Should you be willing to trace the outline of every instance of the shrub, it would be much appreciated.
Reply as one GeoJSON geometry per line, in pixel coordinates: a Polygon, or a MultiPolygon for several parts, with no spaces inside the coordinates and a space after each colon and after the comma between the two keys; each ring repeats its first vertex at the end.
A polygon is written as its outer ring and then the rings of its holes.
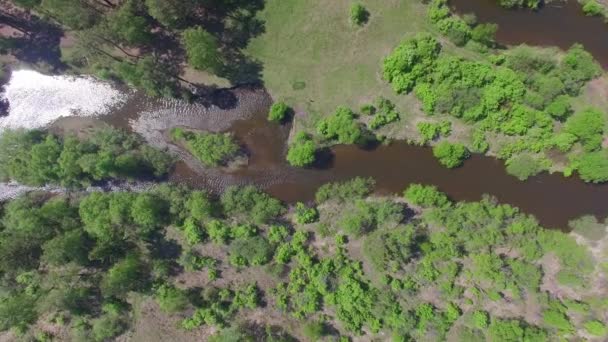
{"type": "Polygon", "coordinates": [[[598,152],[585,153],[580,156],[575,158],[571,165],[575,169],[576,169],[583,180],[587,182],[600,183],[608,181],[608,152],[604,151],[596,151],[598,152]]]}
{"type": "Polygon", "coordinates": [[[560,95],[554,99],[552,103],[547,106],[546,111],[549,114],[554,118],[558,120],[564,120],[570,115],[572,111],[570,103],[570,98],[565,95],[560,95]]]}
{"type": "Polygon", "coordinates": [[[271,105],[270,111],[268,115],[268,120],[271,121],[280,123],[284,121],[286,118],[288,114],[289,108],[284,102],[276,102],[271,105]]]}
{"type": "Polygon", "coordinates": [[[208,70],[215,71],[221,64],[220,56],[218,52],[219,46],[216,38],[201,27],[192,27],[183,31],[183,41],[188,59],[188,63],[195,68],[201,70],[208,70]]]}
{"type": "Polygon", "coordinates": [[[230,256],[231,260],[242,260],[246,263],[243,264],[239,261],[236,266],[257,265],[263,265],[270,261],[273,253],[273,249],[266,239],[260,236],[253,237],[249,237],[233,241],[230,246],[230,256]]]}
{"type": "Polygon", "coordinates": [[[482,329],[488,328],[487,327],[489,323],[489,316],[487,312],[483,311],[474,311],[471,316],[473,325],[477,328],[482,329]]]}
{"type": "Polygon", "coordinates": [[[134,255],[130,255],[112,266],[105,275],[102,282],[102,290],[104,295],[109,297],[113,296],[117,297],[124,296],[130,291],[141,290],[147,281],[146,265],[142,262],[138,256],[134,255]]]}
{"type": "Polygon", "coordinates": [[[365,104],[367,105],[363,105],[360,109],[361,113],[365,114],[366,115],[373,115],[376,113],[376,109],[373,105],[369,104],[365,104]]]}
{"type": "Polygon", "coordinates": [[[604,131],[604,127],[605,123],[604,114],[596,109],[590,108],[583,111],[576,113],[567,119],[564,125],[564,132],[565,132],[575,135],[581,142],[586,151],[592,151],[600,148],[602,140],[602,135],[604,131]]]}
{"type": "Polygon", "coordinates": [[[164,312],[171,313],[183,311],[189,304],[189,300],[185,291],[177,288],[171,285],[163,284],[157,288],[155,292],[155,298],[159,306],[164,312]]]}
{"type": "Polygon", "coordinates": [[[290,165],[298,167],[303,167],[311,165],[315,160],[316,150],[316,146],[313,140],[307,134],[303,132],[299,132],[296,136],[294,141],[289,148],[287,155],[287,160],[290,165]]]}
{"type": "Polygon", "coordinates": [[[596,217],[592,215],[586,215],[573,220],[569,221],[568,226],[575,232],[586,238],[590,241],[597,241],[603,238],[606,234],[606,224],[600,223],[596,217]]]}
{"type": "Polygon", "coordinates": [[[414,229],[410,226],[400,226],[393,229],[385,229],[374,231],[365,238],[363,245],[363,252],[365,256],[371,263],[378,272],[383,272],[394,269],[391,266],[405,265],[413,255],[415,246],[414,243],[414,229]]]}
{"type": "Polygon", "coordinates": [[[428,142],[436,139],[439,135],[444,136],[448,136],[451,132],[451,121],[443,121],[438,123],[425,122],[421,122],[417,124],[417,128],[422,137],[423,143],[427,143],[428,142]]]}
{"type": "Polygon", "coordinates": [[[495,36],[498,29],[498,25],[491,23],[480,24],[475,26],[471,32],[471,39],[485,45],[492,48],[495,44],[495,36]]]}
{"type": "Polygon", "coordinates": [[[324,184],[318,189],[315,196],[316,202],[320,204],[331,199],[334,199],[340,201],[352,201],[353,199],[362,198],[371,193],[373,189],[375,182],[372,178],[368,178],[356,177],[349,181],[324,184]]]}
{"type": "Polygon", "coordinates": [[[602,16],[604,12],[604,9],[601,4],[594,0],[587,0],[584,4],[582,9],[585,14],[589,16],[602,16]]]}
{"type": "Polygon", "coordinates": [[[559,311],[552,309],[543,311],[543,320],[545,324],[549,326],[557,329],[561,331],[570,332],[574,331],[574,327],[565,314],[559,311]]]}
{"type": "MultiPolygon", "coordinates": [[[[429,73],[434,68],[435,62],[442,47],[437,40],[429,35],[419,35],[400,44],[383,62],[383,76],[387,81],[391,83],[395,91],[399,93],[406,92],[410,92],[414,87],[419,79],[429,73]]],[[[450,10],[447,10],[448,15],[450,10]]]]}
{"type": "Polygon", "coordinates": [[[460,46],[464,46],[470,38],[471,34],[471,29],[464,21],[457,17],[453,16],[442,20],[436,23],[437,28],[438,27],[439,31],[446,35],[455,45],[460,46]]]}
{"type": "Polygon", "coordinates": [[[364,24],[368,21],[369,15],[369,13],[366,8],[362,5],[358,3],[354,4],[352,4],[350,10],[350,21],[354,24],[360,26],[364,24]]]}
{"type": "Polygon", "coordinates": [[[204,240],[205,236],[205,231],[193,220],[189,218],[184,223],[183,227],[182,227],[184,238],[188,244],[193,245],[200,243],[204,240]]]}
{"type": "Polygon", "coordinates": [[[185,141],[185,147],[206,166],[214,167],[224,164],[230,159],[236,155],[240,148],[232,136],[227,133],[211,133],[185,132],[180,129],[173,129],[171,134],[174,140],[181,140],[182,136],[185,141]]]}
{"type": "Polygon", "coordinates": [[[605,336],[608,332],[608,329],[604,323],[600,321],[595,320],[593,321],[589,321],[584,324],[585,329],[591,334],[595,336],[601,337],[605,336]]]}
{"type": "Polygon", "coordinates": [[[508,173],[514,176],[523,181],[530,177],[535,175],[539,173],[545,169],[541,161],[540,161],[529,154],[525,153],[514,156],[508,160],[507,159],[506,165],[507,165],[506,169],[508,173]]]}
{"type": "Polygon", "coordinates": [[[325,139],[337,139],[338,142],[344,144],[350,144],[361,143],[363,138],[363,132],[360,124],[355,121],[355,114],[348,108],[340,106],[336,110],[332,115],[320,121],[317,125],[317,130],[325,139]]]}
{"type": "Polygon", "coordinates": [[[295,212],[294,219],[296,223],[301,224],[307,224],[312,223],[317,221],[319,217],[319,214],[316,208],[312,207],[312,208],[307,207],[304,203],[298,202],[295,207],[295,212]]]}
{"type": "Polygon", "coordinates": [[[303,327],[303,334],[311,341],[317,341],[321,339],[326,333],[326,328],[324,323],[320,321],[310,321],[306,323],[305,323],[303,327]]]}
{"type": "Polygon", "coordinates": [[[404,191],[404,196],[410,203],[424,207],[441,207],[449,203],[449,201],[446,195],[438,190],[435,186],[427,186],[419,184],[412,184],[404,191]]]}
{"type": "Polygon", "coordinates": [[[452,144],[444,141],[439,143],[433,147],[433,154],[439,161],[443,165],[449,168],[454,168],[462,165],[463,161],[469,157],[469,153],[465,146],[459,143],[452,144]]]}
{"type": "Polygon", "coordinates": [[[282,214],[284,210],[284,208],[280,201],[259,190],[253,186],[245,186],[243,187],[233,186],[228,188],[221,196],[221,203],[226,213],[230,215],[244,215],[252,218],[255,223],[264,223],[282,214]]]}

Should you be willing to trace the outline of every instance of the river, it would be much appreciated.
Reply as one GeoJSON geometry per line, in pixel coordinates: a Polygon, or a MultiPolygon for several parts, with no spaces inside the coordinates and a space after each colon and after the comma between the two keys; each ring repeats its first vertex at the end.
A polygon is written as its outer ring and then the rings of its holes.
{"type": "MultiPolygon", "coordinates": [[[[190,104],[178,100],[154,99],[133,91],[120,90],[105,83],[88,78],[55,77],[51,80],[30,73],[15,72],[6,90],[11,100],[10,116],[0,120],[0,127],[43,127],[52,122],[50,128],[59,131],[76,130],[103,122],[139,133],[151,144],[168,149],[182,158],[170,176],[170,180],[217,191],[234,184],[256,184],[286,202],[311,201],[317,188],[326,182],[345,180],[358,176],[374,177],[378,194],[400,193],[411,183],[434,184],[455,200],[479,200],[484,193],[494,196],[501,202],[519,207],[522,211],[535,215],[542,224],[549,227],[565,228],[569,220],[585,214],[592,214],[602,218],[608,215],[608,185],[586,184],[576,177],[566,178],[559,174],[541,174],[523,182],[507,174],[502,161],[474,154],[462,167],[452,170],[442,167],[433,156],[430,148],[413,146],[398,142],[367,149],[343,145],[333,147],[315,167],[307,169],[293,168],[286,163],[285,157],[290,126],[268,123],[266,116],[271,100],[263,88],[245,87],[217,91],[211,98],[218,100],[215,104],[190,104]],[[232,131],[249,152],[249,166],[235,170],[206,169],[180,148],[167,142],[166,131],[175,126],[184,126],[212,131],[232,131]],[[43,117],[29,117],[23,109],[33,107],[44,113],[43,117]],[[72,91],[76,85],[86,90],[86,102],[80,93],[72,91]],[[48,85],[33,89],[28,86],[33,83],[48,85]],[[18,77],[30,77],[31,83],[18,77]],[[10,85],[19,84],[21,88],[10,85]]],[[[489,6],[490,0],[456,0],[451,3],[460,11],[475,11],[480,20],[497,21],[501,27],[498,38],[504,44],[524,42],[533,44],[556,45],[566,48],[576,41],[569,30],[564,30],[557,23],[549,24],[550,14],[555,12],[556,18],[564,18],[562,14],[577,23],[596,25],[597,18],[589,18],[573,12],[571,4],[561,8],[547,6],[539,12],[523,11],[506,11],[494,5],[489,6]],[[543,29],[543,33],[535,32],[533,24],[543,29]],[[522,25],[514,24],[521,17],[522,25]],[[533,18],[542,18],[539,24],[533,18]]],[[[585,31],[577,31],[576,37],[586,38],[583,43],[605,66],[608,61],[608,45],[604,44],[599,34],[587,40],[585,31]]],[[[603,25],[601,33],[605,39],[608,29],[603,25]]]]}

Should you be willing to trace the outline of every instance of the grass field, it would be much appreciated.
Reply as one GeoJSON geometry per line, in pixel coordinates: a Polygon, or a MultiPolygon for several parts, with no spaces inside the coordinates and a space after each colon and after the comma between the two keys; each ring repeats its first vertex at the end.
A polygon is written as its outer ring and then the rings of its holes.
{"type": "Polygon", "coordinates": [[[381,95],[390,99],[397,104],[398,109],[404,114],[416,107],[416,100],[411,96],[397,96],[381,77],[381,61],[403,39],[431,29],[426,17],[426,7],[421,2],[413,0],[370,0],[361,2],[370,12],[369,22],[362,27],[356,27],[349,22],[349,9],[352,2],[345,0],[268,0],[260,17],[265,21],[266,33],[252,40],[246,52],[263,62],[263,81],[275,100],[282,99],[294,107],[297,112],[308,114],[307,119],[297,123],[308,125],[320,115],[328,115],[339,105],[346,105],[355,109],[381,95]]]}

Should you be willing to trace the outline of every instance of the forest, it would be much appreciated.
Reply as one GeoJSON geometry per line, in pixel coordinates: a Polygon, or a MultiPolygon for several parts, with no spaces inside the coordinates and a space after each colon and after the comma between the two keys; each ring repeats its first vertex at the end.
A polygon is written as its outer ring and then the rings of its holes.
{"type": "MultiPolygon", "coordinates": [[[[248,127],[246,134],[176,124],[164,129],[153,127],[166,145],[156,144],[131,126],[117,128],[96,116],[94,128],[62,129],[55,126],[31,130],[0,128],[0,183],[28,187],[26,191],[0,203],[0,340],[19,341],[396,341],[528,342],[559,341],[605,341],[608,337],[608,220],[591,215],[578,216],[561,229],[542,226],[534,216],[490,195],[458,201],[432,184],[416,181],[391,194],[376,188],[377,178],[332,177],[335,145],[353,145],[369,154],[398,140],[427,149],[432,162],[457,174],[474,157],[497,158],[508,173],[523,183],[544,172],[558,172],[598,187],[608,181],[607,118],[603,101],[587,101],[591,82],[603,85],[604,70],[581,43],[564,49],[523,45],[505,46],[496,40],[498,25],[479,21],[475,15],[454,13],[446,0],[413,1],[205,0],[10,0],[11,7],[0,11],[0,19],[19,34],[0,38],[0,71],[27,66],[53,74],[90,75],[150,101],[165,104],[177,115],[206,115],[216,108],[206,101],[220,92],[232,95],[236,107],[246,91],[267,93],[260,127],[248,127]],[[256,133],[272,143],[279,134],[286,136],[280,151],[281,172],[269,173],[261,180],[245,176],[249,162],[261,157],[247,145],[256,133]],[[284,200],[280,187],[300,177],[320,175],[325,183],[319,187],[309,199],[284,200]],[[203,107],[210,112],[178,111],[178,104],[203,107]],[[178,165],[196,175],[174,178],[178,165]]],[[[536,0],[496,0],[497,5],[519,11],[540,11],[546,3],[536,0]]],[[[581,10],[588,16],[608,16],[602,1],[581,0],[581,10]]],[[[245,120],[226,109],[218,120],[245,120]]]]}
{"type": "Polygon", "coordinates": [[[541,228],[534,218],[487,197],[478,202],[452,202],[434,187],[416,184],[408,187],[400,197],[373,197],[373,179],[356,178],[348,182],[327,184],[319,189],[314,203],[288,206],[251,186],[229,188],[218,197],[182,186],[158,185],[144,192],[78,193],[51,196],[33,192],[2,205],[0,267],[2,274],[1,329],[11,329],[26,339],[48,340],[36,322],[44,322],[61,333],[57,337],[78,341],[102,341],[119,336],[136,324],[138,302],[151,301],[183,331],[204,330],[209,341],[346,340],[362,336],[397,340],[444,340],[448,335],[462,341],[545,341],[606,336],[608,328],[603,321],[608,304],[606,297],[597,292],[608,265],[600,262],[592,246],[605,246],[607,239],[603,225],[587,217],[572,223],[575,235],[541,228]],[[186,287],[183,280],[200,273],[204,283],[186,287]],[[257,328],[250,320],[257,313],[269,317],[257,328]]]}

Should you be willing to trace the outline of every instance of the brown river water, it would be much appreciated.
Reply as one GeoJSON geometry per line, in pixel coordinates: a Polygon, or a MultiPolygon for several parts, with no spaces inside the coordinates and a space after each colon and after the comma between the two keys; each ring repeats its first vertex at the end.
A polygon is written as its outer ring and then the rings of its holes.
{"type": "MultiPolygon", "coordinates": [[[[430,148],[411,146],[401,142],[365,149],[354,146],[339,145],[324,154],[320,164],[308,169],[293,168],[286,163],[285,158],[290,126],[268,123],[266,116],[271,99],[262,88],[238,87],[212,96],[220,99],[218,104],[229,103],[232,109],[221,109],[216,106],[207,107],[175,100],[153,99],[137,94],[131,94],[128,100],[110,115],[100,118],[105,122],[137,132],[153,145],[171,150],[182,158],[170,176],[170,180],[217,191],[234,184],[256,184],[277,197],[288,202],[312,200],[318,187],[326,182],[346,180],[357,176],[372,177],[376,180],[376,189],[379,194],[401,193],[411,183],[433,184],[456,200],[478,201],[485,193],[494,196],[501,202],[517,206],[524,212],[534,215],[545,226],[565,229],[568,221],[589,213],[604,219],[608,214],[608,185],[587,184],[576,177],[565,178],[560,174],[544,173],[522,182],[506,173],[502,161],[474,154],[462,167],[452,170],[442,167],[433,156],[430,148]],[[213,131],[231,131],[245,147],[249,155],[249,165],[235,170],[206,169],[179,147],[168,142],[166,132],[175,125],[213,131]]],[[[548,4],[539,11],[507,11],[496,6],[494,0],[452,0],[451,4],[461,13],[475,12],[481,21],[490,21],[499,23],[498,40],[503,44],[528,43],[538,45],[556,45],[565,49],[576,42],[581,42],[604,66],[608,66],[608,27],[601,19],[585,17],[576,2],[548,4]]],[[[96,119],[84,119],[62,118],[52,126],[65,129],[94,123],[96,119]]]]}

